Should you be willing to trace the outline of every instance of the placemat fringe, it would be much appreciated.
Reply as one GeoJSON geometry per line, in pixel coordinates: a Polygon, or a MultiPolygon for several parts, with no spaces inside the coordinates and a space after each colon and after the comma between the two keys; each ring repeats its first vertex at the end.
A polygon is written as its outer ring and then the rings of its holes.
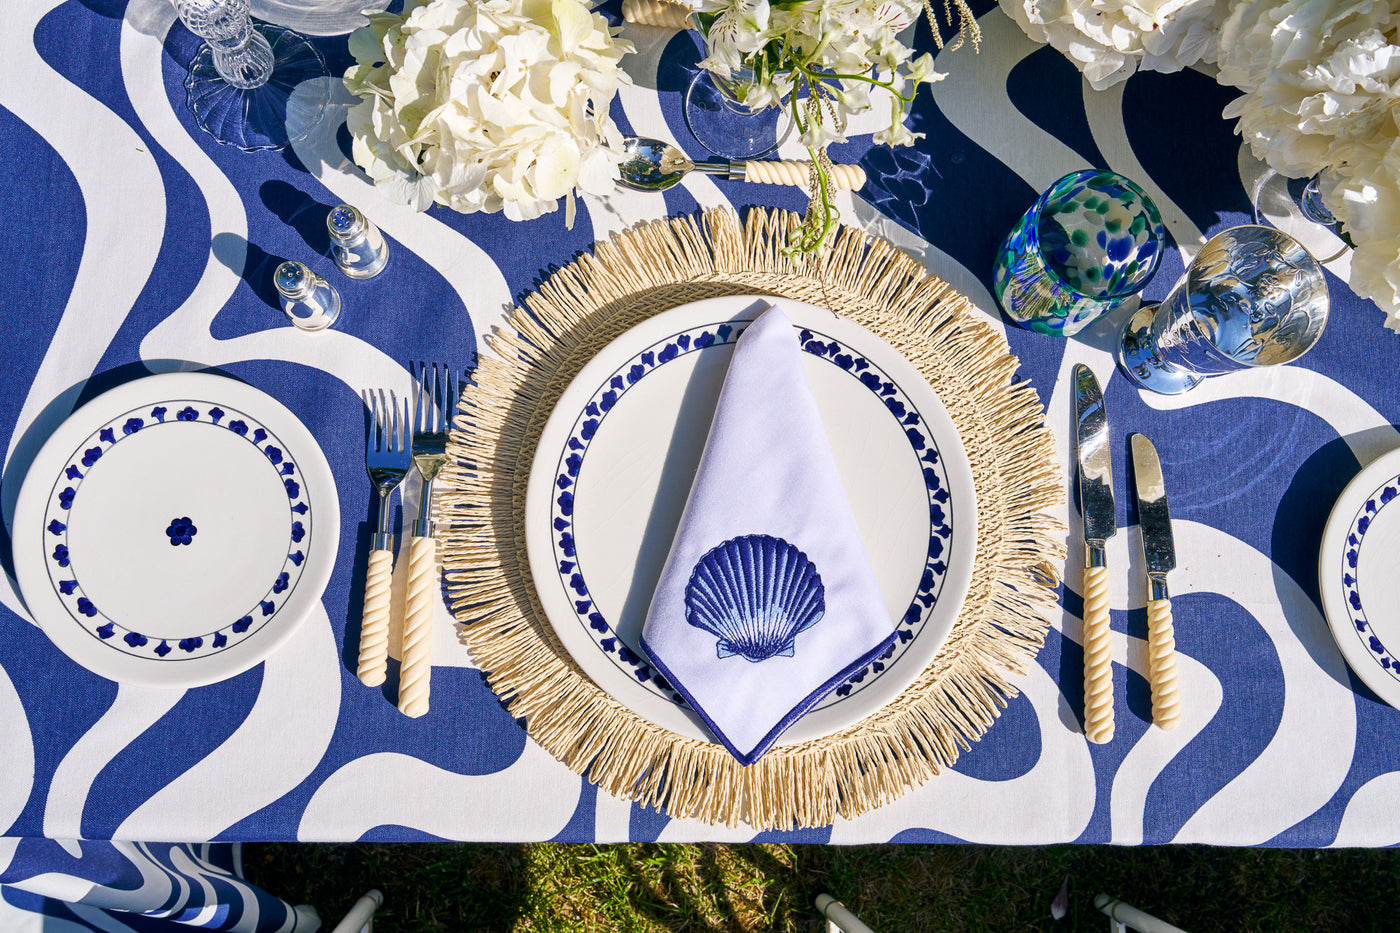
{"type": "Polygon", "coordinates": [[[455,422],[442,482],[440,535],[445,577],[459,632],[496,693],[540,745],[610,794],[663,810],[671,817],[763,829],[820,826],[883,806],[938,775],[984,734],[1016,692],[1008,677],[1027,671],[1058,608],[1055,591],[1036,582],[1035,567],[1064,561],[1063,481],[1038,397],[1028,384],[1014,382],[1017,362],[996,330],[977,317],[971,303],[891,244],[846,226],[820,261],[783,252],[801,217],[792,212],[718,209],[637,226],[551,273],[492,336],[455,422]],[[958,428],[971,461],[978,502],[977,574],[945,649],[897,700],[842,732],[797,745],[780,745],[747,769],[720,746],[663,730],[620,704],[588,679],[559,644],[540,607],[529,569],[522,519],[530,467],[541,430],[555,402],[581,367],[607,343],[647,317],[679,304],[724,294],[767,294],[819,304],[851,318],[884,338],[930,380],[958,428]]]}

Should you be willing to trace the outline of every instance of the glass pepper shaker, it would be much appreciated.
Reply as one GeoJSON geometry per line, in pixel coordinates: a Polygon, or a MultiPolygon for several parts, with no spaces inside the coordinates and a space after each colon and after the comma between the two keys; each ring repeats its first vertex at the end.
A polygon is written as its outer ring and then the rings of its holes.
{"type": "Polygon", "coordinates": [[[331,326],[337,319],[341,310],[341,297],[332,285],[301,262],[291,260],[280,263],[274,274],[274,284],[280,296],[282,308],[294,325],[303,330],[318,331],[331,326]]]}
{"type": "Polygon", "coordinates": [[[377,226],[354,207],[348,204],[341,204],[331,210],[327,218],[327,226],[330,236],[332,258],[343,273],[352,278],[365,279],[375,276],[385,267],[389,257],[388,245],[377,226]]]}

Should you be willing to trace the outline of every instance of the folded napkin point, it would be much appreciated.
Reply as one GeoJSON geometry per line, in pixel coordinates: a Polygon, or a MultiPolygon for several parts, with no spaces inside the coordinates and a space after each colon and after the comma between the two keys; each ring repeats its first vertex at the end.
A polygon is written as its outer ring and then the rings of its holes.
{"type": "Polygon", "coordinates": [[[639,647],[737,760],[749,765],[767,751],[782,733],[831,692],[888,651],[897,635],[848,501],[805,369],[807,356],[794,326],[778,306],[771,306],[746,327],[735,346],[687,502],[647,615],[639,647]]]}

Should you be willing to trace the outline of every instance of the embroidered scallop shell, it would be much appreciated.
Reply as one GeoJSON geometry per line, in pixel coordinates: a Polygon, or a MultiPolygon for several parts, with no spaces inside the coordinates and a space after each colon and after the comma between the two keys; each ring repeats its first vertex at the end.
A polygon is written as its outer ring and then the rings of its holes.
{"type": "Polygon", "coordinates": [[[816,624],[825,615],[824,585],[814,563],[795,546],[779,538],[758,534],[733,538],[713,548],[695,564],[684,594],[686,622],[718,636],[717,657],[722,658],[738,655],[754,663],[775,656],[794,656],[796,635],[816,624]]]}

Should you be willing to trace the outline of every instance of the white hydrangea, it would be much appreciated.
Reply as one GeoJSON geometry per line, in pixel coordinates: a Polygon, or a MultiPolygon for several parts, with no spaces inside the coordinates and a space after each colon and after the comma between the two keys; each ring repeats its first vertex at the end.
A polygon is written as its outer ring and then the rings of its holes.
{"type": "Polygon", "coordinates": [[[1368,158],[1358,148],[1370,145],[1400,100],[1400,7],[1388,0],[1238,0],[1221,28],[1218,81],[1241,88],[1246,93],[1227,106],[1223,116],[1239,118],[1238,129],[1257,157],[1282,174],[1306,178],[1329,166],[1355,164],[1368,158]]]}
{"type": "Polygon", "coordinates": [[[575,191],[608,194],[616,178],[622,140],[607,111],[619,85],[629,82],[618,63],[632,45],[614,39],[605,18],[578,0],[406,0],[402,14],[371,14],[369,25],[353,32],[348,45],[357,62],[345,75],[346,88],[363,98],[347,115],[354,161],[390,196],[423,210],[435,202],[464,213],[504,211],[512,220],[528,220],[556,210],[560,198],[566,198],[569,223],[573,221],[575,191]]]}
{"type": "Polygon", "coordinates": [[[1218,30],[1230,0],[998,0],[1001,7],[1032,40],[1052,45],[1078,67],[1094,89],[1101,90],[1125,80],[1139,69],[1171,73],[1201,61],[1214,60],[1218,30]]]}

